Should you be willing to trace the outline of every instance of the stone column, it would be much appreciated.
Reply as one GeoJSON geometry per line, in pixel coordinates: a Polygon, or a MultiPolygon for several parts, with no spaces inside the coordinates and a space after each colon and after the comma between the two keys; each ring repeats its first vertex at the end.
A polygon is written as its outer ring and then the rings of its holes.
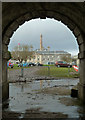
{"type": "Polygon", "coordinates": [[[80,53],[79,52],[80,65],[80,72],[79,70],[80,74],[80,80],[78,86],[78,93],[79,99],[83,101],[84,105],[85,103],[85,51],[80,53]]]}
{"type": "Polygon", "coordinates": [[[40,36],[40,50],[41,52],[43,48],[42,41],[42,33],[40,36]]]}
{"type": "Polygon", "coordinates": [[[41,54],[39,60],[40,58],[40,64],[42,64],[42,56],[41,54]]]}
{"type": "MultiPolygon", "coordinates": [[[[85,33],[81,32],[80,32],[77,37],[77,40],[79,47],[80,54],[79,52],[78,56],[80,63],[79,67],[80,66],[79,72],[80,74],[80,80],[78,86],[78,96],[81,101],[85,104],[85,33]]],[[[83,23],[83,21],[81,22],[83,23]]],[[[83,24],[83,25],[84,25],[85,24],[83,24]]]]}
{"type": "Polygon", "coordinates": [[[9,85],[7,75],[7,62],[10,56],[9,55],[8,49],[7,45],[3,44],[2,45],[2,101],[4,101],[9,98],[9,85]]]}

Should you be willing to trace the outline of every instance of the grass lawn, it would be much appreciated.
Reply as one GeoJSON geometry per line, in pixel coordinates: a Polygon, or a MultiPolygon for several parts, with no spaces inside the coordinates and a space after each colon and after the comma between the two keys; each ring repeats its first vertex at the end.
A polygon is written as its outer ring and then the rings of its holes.
{"type": "Polygon", "coordinates": [[[39,71],[38,70],[36,74],[43,76],[41,75],[49,76],[63,78],[61,77],[70,78],[74,78],[79,77],[79,73],[74,70],[74,68],[68,68],[62,67],[58,68],[55,66],[53,66],[45,67],[43,66],[39,71]]]}
{"type": "MultiPolygon", "coordinates": [[[[9,70],[17,69],[21,69],[21,67],[18,67],[18,64],[13,64],[13,68],[8,67],[9,70]]],[[[23,68],[27,68],[29,67],[25,67],[23,68]]]]}

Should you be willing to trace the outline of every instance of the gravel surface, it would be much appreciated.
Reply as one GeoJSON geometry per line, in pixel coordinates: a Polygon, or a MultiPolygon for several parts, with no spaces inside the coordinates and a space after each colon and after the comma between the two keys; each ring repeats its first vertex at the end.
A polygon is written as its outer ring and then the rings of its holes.
{"type": "MultiPolygon", "coordinates": [[[[46,79],[44,80],[51,79],[55,79],[55,77],[41,76],[35,73],[38,71],[43,68],[42,67],[42,66],[33,66],[29,68],[24,68],[23,72],[24,73],[22,78],[21,76],[21,69],[8,69],[8,78],[9,82],[17,82],[21,81],[22,82],[34,80],[41,80],[46,79]]],[[[44,67],[45,66],[43,66],[43,67],[44,67]]]]}
{"type": "Polygon", "coordinates": [[[21,77],[21,69],[8,69],[8,80],[11,81],[20,81],[20,78],[23,82],[25,80],[29,80],[35,77],[38,77],[38,75],[36,75],[36,71],[40,69],[40,67],[33,67],[33,66],[29,68],[24,68],[23,73],[23,77],[21,77]]]}

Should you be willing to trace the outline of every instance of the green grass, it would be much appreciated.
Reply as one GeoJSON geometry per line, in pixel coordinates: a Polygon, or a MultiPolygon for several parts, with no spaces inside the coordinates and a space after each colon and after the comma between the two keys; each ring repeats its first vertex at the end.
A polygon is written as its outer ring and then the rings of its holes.
{"type": "MultiPolygon", "coordinates": [[[[21,67],[18,67],[18,64],[13,64],[13,68],[9,68],[9,67],[7,68],[11,70],[16,69],[21,69],[21,67]]],[[[27,68],[29,67],[25,67],[23,68],[27,68]]]]}
{"type": "Polygon", "coordinates": [[[14,67],[18,67],[18,64],[13,64],[14,67]]]}
{"type": "Polygon", "coordinates": [[[37,73],[37,74],[43,76],[41,75],[49,76],[62,78],[63,77],[68,78],[72,78],[79,77],[79,73],[74,70],[74,68],[66,68],[62,67],[58,68],[55,66],[50,66],[49,68],[47,67],[42,67],[42,69],[40,69],[37,73]]]}
{"type": "MultiPolygon", "coordinates": [[[[74,68],[67,68],[63,67],[57,68],[56,66],[50,65],[46,65],[48,66],[42,66],[40,70],[35,73],[38,75],[44,76],[42,75],[47,76],[55,77],[62,78],[75,78],[79,77],[79,73],[74,70],[74,68]]],[[[21,69],[21,67],[18,67],[17,64],[16,65],[15,63],[13,68],[7,68],[10,70],[17,69],[21,69]]],[[[31,68],[29,67],[23,67],[26,68],[31,68]]]]}
{"type": "Polygon", "coordinates": [[[47,65],[44,64],[43,66],[56,66],[54,65],[49,65],[45,64],[47,65]]]}

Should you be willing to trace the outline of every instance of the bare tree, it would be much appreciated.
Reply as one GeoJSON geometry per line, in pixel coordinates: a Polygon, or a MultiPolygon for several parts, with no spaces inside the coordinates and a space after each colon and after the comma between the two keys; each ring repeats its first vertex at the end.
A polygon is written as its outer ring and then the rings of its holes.
{"type": "MultiPolygon", "coordinates": [[[[31,59],[33,55],[33,51],[30,51],[30,46],[26,45],[17,45],[19,46],[15,46],[13,51],[11,53],[13,59],[18,60],[21,62],[24,60],[24,61],[28,61],[26,60],[30,57],[31,59]]],[[[32,46],[32,45],[31,44],[31,46],[32,46]]]]}
{"type": "Polygon", "coordinates": [[[31,51],[33,51],[33,46],[31,44],[30,47],[31,51]]]}
{"type": "Polygon", "coordinates": [[[69,63],[70,61],[71,63],[71,56],[66,55],[68,56],[65,55],[61,57],[62,60],[69,63]]]}

